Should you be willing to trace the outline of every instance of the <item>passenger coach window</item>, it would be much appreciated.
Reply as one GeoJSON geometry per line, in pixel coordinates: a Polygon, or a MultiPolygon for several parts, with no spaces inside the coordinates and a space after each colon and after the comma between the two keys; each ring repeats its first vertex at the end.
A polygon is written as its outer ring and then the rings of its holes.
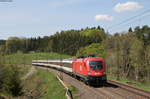
{"type": "Polygon", "coordinates": [[[103,68],[102,63],[101,61],[90,61],[89,64],[91,69],[96,70],[101,70],[103,68]]]}

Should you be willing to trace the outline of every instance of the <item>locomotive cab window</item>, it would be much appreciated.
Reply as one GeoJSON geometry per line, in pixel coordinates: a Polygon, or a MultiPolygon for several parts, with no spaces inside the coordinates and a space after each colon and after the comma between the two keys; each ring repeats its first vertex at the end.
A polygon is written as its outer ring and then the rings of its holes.
{"type": "Polygon", "coordinates": [[[89,64],[91,69],[94,70],[101,70],[103,68],[102,63],[101,61],[90,61],[89,64]]]}

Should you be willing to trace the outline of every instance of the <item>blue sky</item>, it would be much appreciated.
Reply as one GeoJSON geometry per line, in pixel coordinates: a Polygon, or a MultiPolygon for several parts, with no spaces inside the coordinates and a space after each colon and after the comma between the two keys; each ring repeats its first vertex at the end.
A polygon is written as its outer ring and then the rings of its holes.
{"type": "Polygon", "coordinates": [[[116,24],[121,22],[124,20],[143,12],[144,11],[150,9],[150,0],[96,0],[13,0],[13,2],[0,2],[0,39],[6,39],[11,36],[26,37],[48,36],[53,34],[57,31],[73,29],[79,29],[89,27],[97,26],[99,25],[111,33],[111,34],[115,32],[121,32],[127,30],[130,26],[134,27],[138,25],[142,26],[143,25],[149,25],[150,27],[150,11],[142,16],[137,18],[133,20],[133,22],[129,21],[129,23],[120,25],[118,27],[116,24]]]}

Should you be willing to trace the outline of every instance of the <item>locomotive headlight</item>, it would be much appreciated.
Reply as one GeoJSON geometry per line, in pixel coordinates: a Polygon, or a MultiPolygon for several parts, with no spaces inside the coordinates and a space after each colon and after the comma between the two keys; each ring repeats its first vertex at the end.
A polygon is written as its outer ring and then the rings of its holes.
{"type": "Polygon", "coordinates": [[[91,72],[88,72],[88,75],[91,75],[91,72]]]}

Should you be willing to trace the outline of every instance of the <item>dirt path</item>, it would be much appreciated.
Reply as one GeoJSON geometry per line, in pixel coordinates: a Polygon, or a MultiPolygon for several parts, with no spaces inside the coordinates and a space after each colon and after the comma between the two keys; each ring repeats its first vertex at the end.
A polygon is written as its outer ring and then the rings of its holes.
{"type": "Polygon", "coordinates": [[[25,80],[26,79],[34,73],[36,72],[35,67],[31,67],[28,72],[22,79],[25,80]]]}

